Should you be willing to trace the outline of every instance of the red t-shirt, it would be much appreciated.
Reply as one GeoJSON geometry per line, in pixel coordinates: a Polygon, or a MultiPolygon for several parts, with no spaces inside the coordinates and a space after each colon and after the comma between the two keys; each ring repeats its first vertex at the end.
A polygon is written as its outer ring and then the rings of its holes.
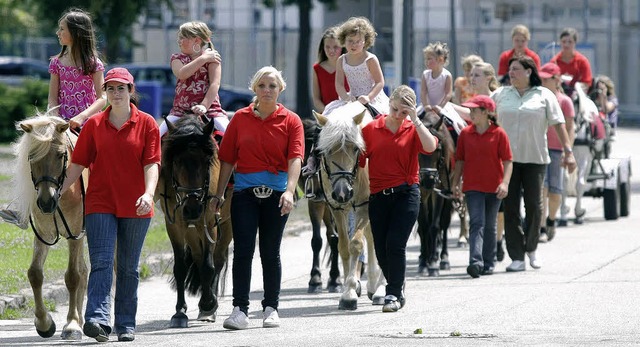
{"type": "Polygon", "coordinates": [[[585,56],[580,53],[576,51],[574,57],[570,62],[566,63],[562,61],[561,56],[562,52],[559,53],[551,59],[551,62],[555,62],[558,66],[562,74],[566,74],[574,77],[570,82],[570,86],[574,86],[576,82],[582,82],[590,86],[592,82],[592,74],[590,64],[588,60],[585,56]]]}
{"type": "MultiPolygon", "coordinates": [[[[509,62],[515,53],[514,49],[513,49],[502,52],[500,56],[499,61],[498,75],[501,76],[508,74],[509,66],[509,62]]],[[[533,59],[535,63],[538,70],[539,70],[541,65],[539,56],[533,51],[528,48],[525,49],[525,54],[533,59]]]]}
{"type": "Polygon", "coordinates": [[[463,192],[470,191],[477,191],[487,193],[495,193],[498,186],[503,180],[504,169],[502,161],[513,160],[508,137],[503,128],[492,125],[482,134],[477,133],[474,124],[464,128],[461,132],[457,141],[456,160],[464,161],[463,178],[463,192]]]}
{"type": "Polygon", "coordinates": [[[236,171],[240,173],[252,173],[266,171],[275,174],[279,171],[288,172],[288,160],[298,158],[302,159],[304,155],[304,135],[302,123],[298,115],[279,104],[277,110],[263,120],[254,114],[253,109],[254,103],[235,112],[228,126],[221,144],[219,154],[219,160],[236,165],[236,171]]]}
{"type": "MultiPolygon", "coordinates": [[[[406,119],[395,134],[385,127],[385,120],[388,115],[382,115],[365,126],[362,130],[363,137],[366,145],[366,150],[363,154],[361,159],[369,158],[369,170],[370,194],[378,193],[384,189],[398,186],[406,183],[411,185],[419,182],[419,170],[418,153],[429,154],[423,151],[421,142],[413,124],[410,120],[406,119]]],[[[364,168],[365,160],[360,160],[360,166],[364,168]]]]}
{"type": "MultiPolygon", "coordinates": [[[[315,63],[313,66],[318,82],[322,103],[326,105],[335,100],[339,99],[335,86],[335,71],[332,73],[330,73],[322,67],[319,63],[315,63]]],[[[347,92],[349,91],[349,88],[347,80],[345,75],[344,86],[347,92]]]]}
{"type": "Polygon", "coordinates": [[[138,110],[136,106],[132,104],[130,118],[120,129],[116,129],[109,120],[110,105],[106,110],[91,117],[83,127],[72,156],[72,162],[85,167],[91,167],[89,184],[86,193],[85,214],[98,213],[114,214],[117,218],[149,218],[153,216],[153,207],[148,215],[136,215],[136,201],[145,191],[144,167],[149,164],[161,163],[159,130],[155,119],[150,115],[138,110]]]}

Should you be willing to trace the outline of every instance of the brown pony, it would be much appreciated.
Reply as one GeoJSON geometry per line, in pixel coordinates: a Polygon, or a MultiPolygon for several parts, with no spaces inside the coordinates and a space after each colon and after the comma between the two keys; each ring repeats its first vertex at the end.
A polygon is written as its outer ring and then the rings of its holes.
{"type": "Polygon", "coordinates": [[[227,200],[219,216],[214,213],[215,205],[209,203],[217,187],[220,165],[217,155],[217,147],[211,135],[214,128],[214,121],[204,125],[200,119],[194,116],[183,116],[174,124],[167,121],[169,132],[162,139],[162,168],[158,188],[162,209],[165,215],[166,228],[171,242],[174,254],[174,272],[173,285],[177,292],[176,312],[171,319],[171,327],[188,327],[187,307],[184,294],[186,289],[193,295],[200,293],[198,320],[215,322],[221,280],[224,287],[228,256],[228,248],[232,238],[230,215],[230,205],[231,193],[227,194],[227,200]]]}
{"type": "Polygon", "coordinates": [[[82,334],[84,297],[86,293],[88,273],[84,255],[84,239],[83,199],[84,195],[83,182],[88,183],[85,170],[83,178],[72,185],[64,195],[59,194],[76,140],[77,136],[69,131],[69,124],[60,117],[40,113],[36,116],[19,122],[16,127],[24,133],[13,146],[16,159],[14,179],[15,196],[21,197],[14,202],[18,215],[28,217],[35,235],[32,261],[28,271],[28,277],[33,291],[35,304],[35,317],[34,324],[39,335],[46,338],[53,336],[56,330],[56,325],[43,302],[42,289],[44,276],[43,267],[46,260],[49,248],[57,242],[62,234],[67,238],[69,253],[68,267],[65,273],[65,282],[69,295],[69,309],[66,322],[60,337],[65,340],[82,340],[82,334]]]}

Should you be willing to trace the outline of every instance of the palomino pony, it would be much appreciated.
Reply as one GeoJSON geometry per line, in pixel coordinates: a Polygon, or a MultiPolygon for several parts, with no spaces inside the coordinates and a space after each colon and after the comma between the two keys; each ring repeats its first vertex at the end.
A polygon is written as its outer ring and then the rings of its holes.
{"type": "Polygon", "coordinates": [[[60,117],[40,113],[35,116],[19,122],[17,128],[24,133],[13,146],[16,159],[14,179],[15,196],[20,198],[15,201],[15,207],[19,216],[29,216],[32,228],[35,234],[32,261],[28,271],[28,277],[33,291],[35,304],[35,317],[34,324],[39,335],[46,338],[53,336],[56,330],[56,325],[43,302],[42,289],[44,276],[43,269],[50,246],[56,244],[62,233],[68,240],[69,259],[65,277],[65,282],[69,295],[69,309],[66,322],[60,337],[65,340],[82,340],[83,304],[86,291],[88,274],[84,256],[84,229],[83,206],[84,189],[82,181],[86,182],[87,176],[73,184],[66,193],[60,197],[60,190],[66,175],[66,169],[78,136],[69,131],[69,124],[60,117]]]}
{"type": "MultiPolygon", "coordinates": [[[[423,273],[428,269],[428,275],[434,277],[439,275],[439,270],[446,270],[450,269],[448,257],[447,232],[451,222],[451,216],[454,209],[454,202],[451,195],[451,180],[453,171],[451,160],[455,152],[455,147],[453,139],[444,121],[444,116],[439,116],[432,112],[427,112],[422,121],[432,134],[438,138],[438,145],[435,151],[429,155],[419,154],[420,171],[421,203],[418,219],[418,232],[421,242],[418,272],[423,273]]],[[[461,212],[461,227],[464,227],[464,216],[461,212]]]]}
{"type": "Polygon", "coordinates": [[[217,147],[212,137],[215,122],[205,124],[196,116],[184,116],[173,124],[167,120],[169,131],[162,141],[162,168],[158,187],[161,204],[165,217],[166,227],[174,253],[174,276],[173,283],[177,292],[176,312],[171,319],[171,327],[188,327],[187,307],[185,299],[185,289],[192,295],[200,294],[198,321],[215,322],[221,280],[223,288],[228,256],[228,248],[232,238],[230,215],[230,190],[220,215],[214,214],[215,205],[209,203],[217,187],[220,165],[217,155],[217,147]]]}
{"type": "Polygon", "coordinates": [[[376,304],[383,304],[385,279],[377,263],[368,214],[369,182],[367,168],[359,168],[359,156],[366,147],[360,129],[373,119],[359,102],[352,102],[334,109],[327,117],[313,112],[321,127],[317,148],[321,154],[320,161],[320,185],[335,222],[339,237],[338,247],[342,261],[345,278],[344,289],[339,304],[339,309],[353,310],[357,309],[357,301],[361,291],[360,276],[361,266],[358,260],[364,246],[364,238],[366,237],[368,250],[367,285],[368,296],[376,304]],[[349,239],[348,215],[352,208],[355,212],[356,223],[354,235],[349,239]]]}
{"type": "MultiPolygon", "coordinates": [[[[312,266],[308,288],[308,293],[318,293],[322,291],[322,277],[320,263],[320,253],[322,249],[323,242],[321,232],[321,225],[324,221],[326,228],[326,236],[329,247],[329,263],[330,267],[329,278],[327,282],[327,291],[333,293],[342,291],[342,284],[340,280],[340,272],[338,264],[338,236],[332,218],[331,213],[326,204],[324,195],[320,186],[319,175],[319,171],[307,176],[300,175],[299,184],[304,190],[307,200],[309,217],[312,225],[312,236],[311,245],[313,253],[312,266]]],[[[305,133],[305,162],[309,158],[312,149],[316,147],[320,128],[315,120],[307,119],[302,120],[305,133]]]]}

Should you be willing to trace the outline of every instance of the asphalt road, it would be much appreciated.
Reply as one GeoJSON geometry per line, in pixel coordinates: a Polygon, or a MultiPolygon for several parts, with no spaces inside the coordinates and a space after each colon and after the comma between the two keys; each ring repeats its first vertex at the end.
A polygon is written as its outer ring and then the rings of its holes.
{"type": "MultiPolygon", "coordinates": [[[[465,272],[468,259],[468,248],[454,248],[459,226],[452,227],[450,256],[452,267],[451,271],[442,271],[439,279],[416,276],[419,242],[417,236],[411,237],[408,249],[407,305],[397,313],[381,313],[381,306],[371,306],[366,296],[361,297],[357,311],[338,311],[339,294],[307,294],[306,290],[311,261],[310,231],[289,234],[282,243],[283,283],[280,307],[282,326],[276,329],[261,329],[261,273],[258,259],[254,261],[250,314],[250,329],[242,331],[228,331],[222,328],[222,322],[232,310],[230,295],[222,298],[216,323],[203,323],[193,320],[197,315],[197,298],[188,298],[190,327],[183,329],[168,329],[176,297],[168,285],[168,277],[155,277],[141,283],[139,291],[138,329],[134,345],[172,346],[406,346],[423,345],[472,346],[559,345],[640,345],[640,228],[640,177],[632,176],[631,216],[612,221],[604,221],[602,199],[584,198],[587,213],[585,224],[558,228],[556,239],[539,247],[538,254],[543,263],[542,269],[516,273],[505,273],[508,259],[498,264],[495,275],[472,279],[465,272]],[[422,328],[422,334],[413,333],[422,328]]],[[[0,321],[0,346],[69,345],[59,339],[67,308],[61,304],[54,316],[59,330],[53,338],[46,340],[36,334],[31,318],[12,321],[0,321]]],[[[640,145],[640,129],[620,129],[612,157],[631,156],[640,145]]],[[[94,340],[85,337],[72,345],[95,344],[94,340]]],[[[632,158],[634,168],[640,168],[639,158],[632,158]]]]}

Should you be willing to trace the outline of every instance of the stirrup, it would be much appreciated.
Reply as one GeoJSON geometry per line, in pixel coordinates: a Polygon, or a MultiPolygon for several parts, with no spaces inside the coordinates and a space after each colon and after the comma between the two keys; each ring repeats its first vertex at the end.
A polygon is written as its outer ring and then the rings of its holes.
{"type": "Polygon", "coordinates": [[[316,197],[314,185],[313,180],[313,176],[315,173],[314,174],[307,176],[306,180],[305,181],[305,190],[304,188],[305,193],[305,197],[308,199],[312,199],[316,197]]]}

